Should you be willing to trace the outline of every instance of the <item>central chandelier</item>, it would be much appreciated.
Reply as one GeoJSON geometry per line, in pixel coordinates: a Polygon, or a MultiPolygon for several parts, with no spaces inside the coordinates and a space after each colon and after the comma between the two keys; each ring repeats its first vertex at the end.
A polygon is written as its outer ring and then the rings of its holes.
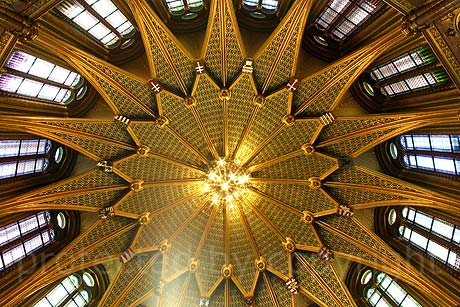
{"type": "Polygon", "coordinates": [[[224,204],[233,207],[233,201],[238,198],[248,190],[250,176],[246,173],[244,168],[240,165],[238,160],[234,161],[221,158],[212,162],[208,172],[204,179],[204,183],[205,191],[210,195],[212,204],[224,204]]]}

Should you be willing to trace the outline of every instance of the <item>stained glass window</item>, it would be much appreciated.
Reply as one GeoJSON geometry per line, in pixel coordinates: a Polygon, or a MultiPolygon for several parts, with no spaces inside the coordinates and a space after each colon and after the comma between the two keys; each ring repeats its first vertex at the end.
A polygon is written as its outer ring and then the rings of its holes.
{"type": "Polygon", "coordinates": [[[35,98],[54,103],[67,104],[71,102],[76,98],[81,98],[81,90],[83,78],[79,74],[44,60],[22,51],[14,51],[5,66],[5,72],[0,74],[0,91],[6,92],[24,97],[28,97],[35,98]]]}
{"type": "Polygon", "coordinates": [[[322,11],[315,21],[315,26],[321,31],[331,34],[332,39],[340,42],[344,40],[352,34],[359,27],[363,24],[383,6],[383,2],[375,0],[331,0],[322,11]]]}
{"type": "Polygon", "coordinates": [[[370,74],[372,78],[377,81],[381,81],[404,73],[427,65],[436,62],[436,58],[429,46],[421,46],[411,51],[397,57],[387,62],[372,69],[370,74]]]}
{"type": "Polygon", "coordinates": [[[82,29],[104,45],[111,48],[124,44],[135,31],[134,27],[131,23],[113,3],[109,0],[75,0],[65,2],[58,6],[57,9],[82,29]]]}
{"type": "Polygon", "coordinates": [[[424,45],[401,55],[382,64],[372,68],[369,74],[374,84],[365,83],[373,89],[378,88],[383,95],[389,97],[393,97],[415,92],[425,89],[434,88],[451,82],[449,77],[444,68],[435,65],[438,61],[434,53],[428,45],[424,45]]]}
{"type": "Polygon", "coordinates": [[[0,272],[18,262],[22,259],[50,244],[54,241],[55,235],[51,222],[51,216],[49,211],[43,211],[22,219],[16,222],[0,227],[0,272]]]}

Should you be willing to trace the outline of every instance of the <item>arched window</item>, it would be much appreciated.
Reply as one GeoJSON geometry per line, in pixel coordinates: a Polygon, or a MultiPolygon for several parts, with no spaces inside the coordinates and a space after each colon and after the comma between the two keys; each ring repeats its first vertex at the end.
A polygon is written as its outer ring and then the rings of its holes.
{"type": "Polygon", "coordinates": [[[390,153],[392,158],[400,162],[403,167],[437,173],[448,174],[456,176],[460,175],[460,135],[444,135],[422,134],[406,134],[397,138],[390,145],[390,153]]]}
{"type": "Polygon", "coordinates": [[[121,11],[109,0],[68,0],[57,6],[57,10],[63,14],[81,29],[89,34],[95,39],[108,48],[119,48],[124,49],[131,45],[134,41],[132,37],[136,32],[134,27],[121,11]]]}
{"type": "Polygon", "coordinates": [[[165,0],[169,13],[173,16],[180,16],[182,20],[188,20],[196,18],[199,14],[196,14],[204,9],[204,4],[203,0],[165,0]]]}
{"type": "Polygon", "coordinates": [[[73,239],[79,230],[79,220],[74,212],[62,211],[42,211],[34,213],[26,213],[4,219],[5,223],[0,225],[0,275],[11,274],[16,278],[25,273],[27,274],[25,268],[37,265],[46,260],[73,239]],[[22,272],[16,272],[15,269],[20,269],[22,272]]]}
{"type": "Polygon", "coordinates": [[[424,253],[425,256],[435,260],[442,265],[446,267],[449,271],[453,270],[460,274],[460,226],[412,207],[403,207],[395,209],[388,210],[388,221],[389,225],[393,226],[393,230],[396,236],[405,243],[424,253]]]}
{"type": "Polygon", "coordinates": [[[88,280],[88,276],[92,276],[88,273],[83,273],[88,275],[81,276],[80,274],[74,273],[63,280],[57,285],[52,290],[32,307],[58,307],[71,306],[82,307],[88,305],[92,298],[90,289],[87,288],[91,285],[94,286],[94,279],[88,280]]]}
{"type": "Polygon", "coordinates": [[[376,307],[423,307],[420,303],[403,288],[400,284],[387,274],[376,270],[368,269],[362,273],[360,280],[362,285],[364,286],[363,295],[369,306],[376,307]]]}
{"type": "Polygon", "coordinates": [[[0,266],[0,272],[29,256],[46,246],[50,245],[55,239],[55,226],[59,226],[63,229],[65,226],[65,216],[60,212],[58,223],[57,217],[54,225],[49,211],[41,211],[10,224],[0,227],[0,255],[1,259],[0,266]]]}
{"type": "Polygon", "coordinates": [[[382,63],[373,66],[361,75],[351,88],[353,95],[361,105],[372,112],[385,112],[391,110],[403,110],[406,108],[414,109],[428,107],[433,108],[441,108],[445,105],[452,104],[456,104],[455,100],[458,95],[456,89],[447,73],[440,63],[431,49],[428,45],[424,45],[412,49],[382,63]],[[448,98],[452,95],[452,103],[448,98]]]}
{"type": "Polygon", "coordinates": [[[263,19],[267,17],[268,16],[276,14],[279,8],[279,1],[277,0],[242,0],[242,8],[249,12],[250,16],[254,18],[263,19]]]}
{"type": "Polygon", "coordinates": [[[399,56],[387,62],[372,68],[370,71],[370,76],[375,83],[372,85],[368,84],[364,86],[370,95],[374,95],[374,88],[379,89],[383,95],[390,97],[397,96],[430,88],[445,84],[450,83],[450,79],[444,69],[435,65],[438,61],[436,57],[429,46],[425,45],[417,48],[399,56]]]}
{"type": "MultiPolygon", "coordinates": [[[[361,26],[374,14],[383,6],[383,1],[375,0],[331,0],[326,6],[314,22],[315,27],[320,31],[324,33],[324,36],[329,37],[338,42],[342,42],[347,38],[361,26]]],[[[327,40],[322,36],[316,36],[315,39],[320,45],[327,45],[327,40]]]]}
{"type": "Polygon", "coordinates": [[[71,274],[60,281],[53,284],[40,291],[30,298],[20,306],[45,307],[74,307],[95,306],[104,294],[109,282],[105,270],[102,265],[98,265],[71,274]]]}
{"type": "Polygon", "coordinates": [[[34,56],[23,51],[15,50],[8,60],[0,76],[0,90],[11,95],[26,98],[33,98],[51,103],[68,105],[74,101],[82,99],[85,94],[87,89],[82,76],[74,72],[34,56]]]}
{"type": "Polygon", "coordinates": [[[48,170],[51,164],[59,164],[63,158],[64,149],[55,145],[52,141],[44,139],[24,139],[20,140],[0,140],[0,180],[13,177],[17,177],[32,174],[38,174],[43,173],[48,170]]]}

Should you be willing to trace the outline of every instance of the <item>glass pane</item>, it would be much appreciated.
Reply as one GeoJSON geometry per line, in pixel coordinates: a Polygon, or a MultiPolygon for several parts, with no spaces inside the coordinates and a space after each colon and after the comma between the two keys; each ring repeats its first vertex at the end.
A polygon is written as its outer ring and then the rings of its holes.
{"type": "Polygon", "coordinates": [[[8,225],[1,228],[0,231],[0,246],[13,240],[20,237],[20,231],[19,226],[17,223],[13,223],[8,225]]]}
{"type": "Polygon", "coordinates": [[[18,156],[19,154],[19,150],[21,142],[20,140],[0,140],[0,157],[9,157],[18,156]]]}
{"type": "Polygon", "coordinates": [[[13,161],[15,162],[0,162],[0,179],[13,177],[16,175],[17,161],[13,161]]]}
{"type": "Polygon", "coordinates": [[[433,222],[432,232],[437,235],[446,239],[446,240],[450,240],[451,239],[453,235],[454,229],[453,225],[449,224],[446,222],[435,218],[433,222]]]}
{"type": "Polygon", "coordinates": [[[36,216],[35,215],[19,221],[19,225],[21,233],[24,234],[25,234],[31,231],[35,230],[39,228],[39,224],[36,216]]]}
{"type": "Polygon", "coordinates": [[[43,246],[43,244],[42,239],[40,235],[37,235],[25,241],[24,244],[25,250],[27,255],[31,254],[33,251],[38,249],[43,246]]]}
{"type": "Polygon", "coordinates": [[[433,241],[429,240],[427,250],[428,253],[440,259],[440,260],[447,261],[448,257],[449,250],[446,248],[433,241]]]}

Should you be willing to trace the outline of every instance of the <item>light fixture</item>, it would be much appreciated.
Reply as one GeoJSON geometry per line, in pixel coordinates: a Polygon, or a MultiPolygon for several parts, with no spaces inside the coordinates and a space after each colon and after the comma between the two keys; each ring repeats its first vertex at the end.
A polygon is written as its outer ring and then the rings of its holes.
{"type": "Polygon", "coordinates": [[[230,209],[234,205],[233,202],[239,198],[243,194],[247,192],[250,179],[250,176],[246,173],[244,168],[240,165],[240,161],[235,161],[228,159],[220,158],[220,159],[213,161],[210,166],[207,174],[204,178],[204,187],[206,192],[210,197],[212,204],[216,205],[221,204],[229,205],[230,209]]]}

